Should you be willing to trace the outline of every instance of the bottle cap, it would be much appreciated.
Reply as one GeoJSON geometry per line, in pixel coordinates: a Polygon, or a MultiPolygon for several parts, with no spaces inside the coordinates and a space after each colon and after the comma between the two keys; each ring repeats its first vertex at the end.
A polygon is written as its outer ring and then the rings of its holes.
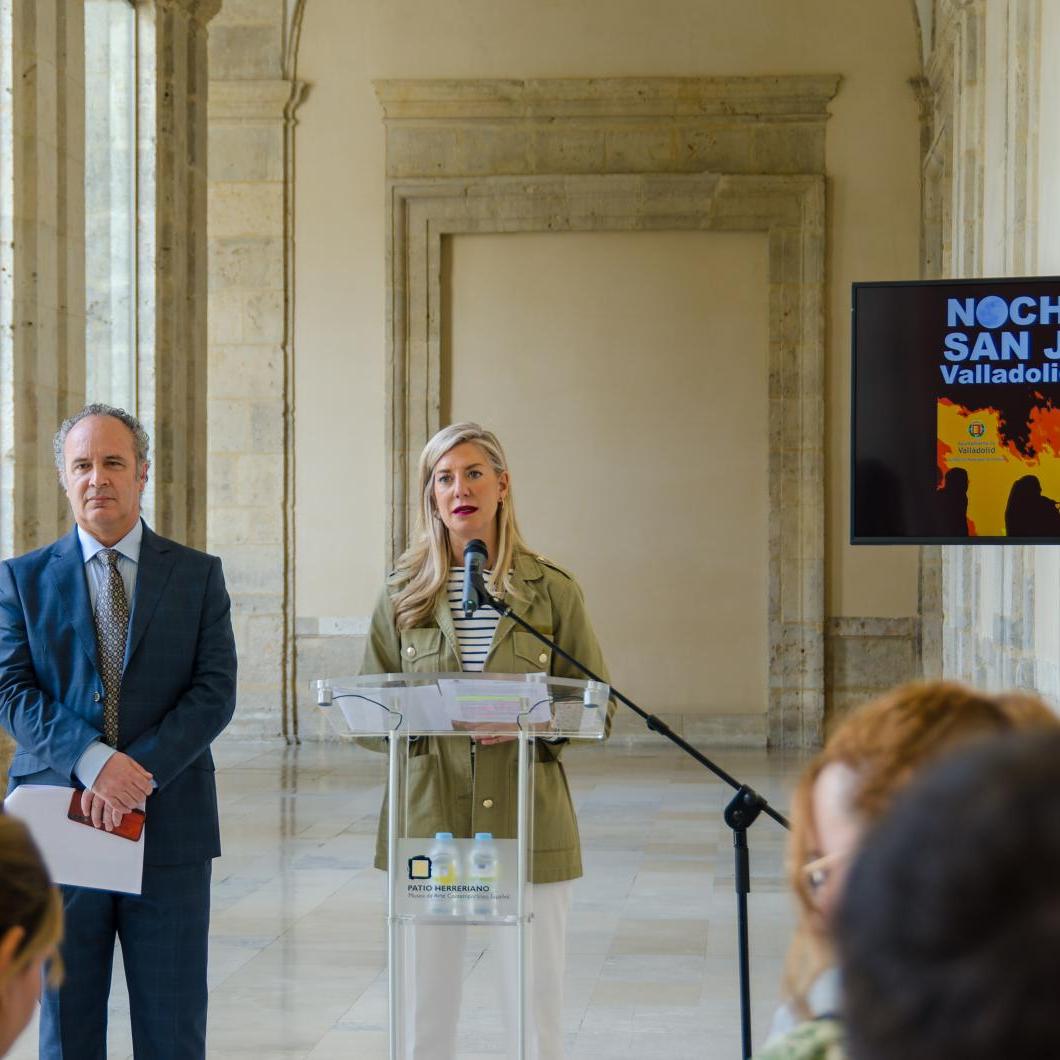
{"type": "Polygon", "coordinates": [[[436,840],[452,840],[454,835],[450,832],[438,832],[434,835],[436,840]]]}
{"type": "Polygon", "coordinates": [[[477,832],[474,837],[476,841],[493,840],[492,832],[477,832]]]}

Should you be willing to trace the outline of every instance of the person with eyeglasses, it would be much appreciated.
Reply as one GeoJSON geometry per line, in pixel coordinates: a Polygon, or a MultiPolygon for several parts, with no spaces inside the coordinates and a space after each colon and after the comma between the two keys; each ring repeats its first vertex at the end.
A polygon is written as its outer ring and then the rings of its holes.
{"type": "Polygon", "coordinates": [[[1001,1057],[1048,1058],[1060,1056],[1060,1023],[1056,1016],[1056,955],[1060,947],[1060,923],[1056,899],[1060,878],[1060,787],[1057,783],[1060,733],[1039,731],[1002,736],[950,756],[918,777],[866,838],[850,867],[849,883],[834,917],[838,956],[843,969],[846,1048],[856,1060],[991,1060],[1001,1057]]]}
{"type": "Polygon", "coordinates": [[[837,1060],[844,1056],[840,1004],[840,981],[833,948],[833,923],[849,870],[866,830],[884,815],[897,795],[923,767],[975,739],[1024,728],[1060,728],[1060,720],[1042,700],[1025,692],[991,696],[955,682],[934,681],[903,685],[860,708],[844,719],[802,775],[793,794],[788,855],[789,878],[797,903],[797,925],[787,958],[785,978],[786,1003],[777,1011],[768,1039],[757,1060],[837,1060]]]}

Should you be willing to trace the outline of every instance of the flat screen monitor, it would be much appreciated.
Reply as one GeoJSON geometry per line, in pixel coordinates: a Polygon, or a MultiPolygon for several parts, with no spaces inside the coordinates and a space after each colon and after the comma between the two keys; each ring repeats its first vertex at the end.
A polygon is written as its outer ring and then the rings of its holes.
{"type": "Polygon", "coordinates": [[[871,283],[852,285],[853,344],[851,538],[852,544],[1060,544],[1060,277],[871,283]]]}

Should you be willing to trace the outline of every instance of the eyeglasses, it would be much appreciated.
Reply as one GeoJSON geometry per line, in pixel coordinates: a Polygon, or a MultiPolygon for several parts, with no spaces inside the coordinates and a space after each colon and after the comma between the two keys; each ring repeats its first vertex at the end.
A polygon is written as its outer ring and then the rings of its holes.
{"type": "Polygon", "coordinates": [[[840,850],[817,858],[805,864],[800,871],[811,893],[817,894],[825,887],[833,870],[850,858],[852,852],[848,850],[840,850]]]}

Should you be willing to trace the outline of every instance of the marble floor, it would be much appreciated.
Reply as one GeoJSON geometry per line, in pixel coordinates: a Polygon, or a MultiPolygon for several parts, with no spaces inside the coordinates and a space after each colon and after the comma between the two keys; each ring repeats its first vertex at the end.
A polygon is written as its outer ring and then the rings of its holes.
{"type": "MultiPolygon", "coordinates": [[[[351,746],[312,742],[298,747],[223,739],[216,745],[225,855],[215,863],[210,954],[209,1057],[370,1059],[386,1057],[386,995],[383,875],[370,867],[385,758],[351,746]]],[[[737,1058],[740,1052],[732,840],[721,814],[730,790],[669,746],[613,741],[607,745],[568,749],[566,762],[581,825],[586,873],[576,885],[570,925],[563,1020],[569,1060],[596,1058],[737,1058]]],[[[750,832],[752,883],[750,922],[754,1040],[760,1044],[778,998],[781,965],[793,917],[782,875],[783,831],[762,817],[750,832]]],[[[801,762],[797,758],[758,751],[720,751],[718,763],[783,809],[801,762]]],[[[131,1057],[127,999],[118,961],[112,993],[109,1057],[131,1057]]],[[[492,1056],[473,1034],[461,1036],[460,1060],[492,1056]]],[[[30,1028],[10,1055],[23,1060],[37,1056],[35,1028],[30,1028]]],[[[465,973],[472,976],[480,954],[470,945],[465,973]]]]}

